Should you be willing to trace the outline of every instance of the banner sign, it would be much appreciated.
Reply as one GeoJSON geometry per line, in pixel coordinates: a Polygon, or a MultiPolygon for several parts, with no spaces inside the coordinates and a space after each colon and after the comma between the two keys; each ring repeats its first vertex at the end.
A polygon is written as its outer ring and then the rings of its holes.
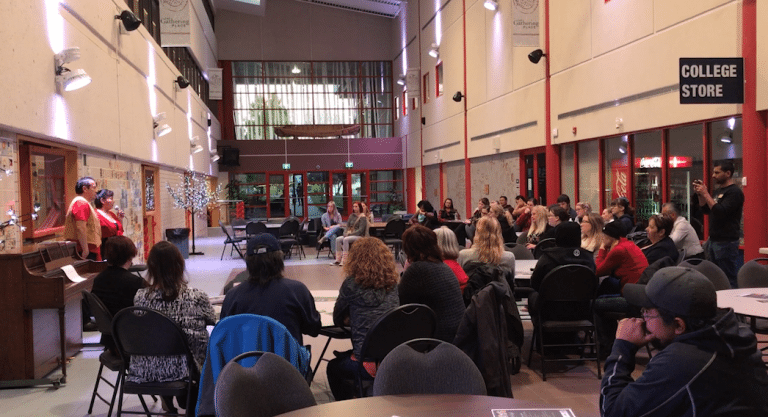
{"type": "Polygon", "coordinates": [[[207,72],[208,76],[209,88],[209,99],[214,100],[222,100],[223,89],[222,68],[208,68],[207,72]]]}
{"type": "Polygon", "coordinates": [[[160,20],[161,42],[163,47],[170,47],[191,46],[190,32],[191,8],[189,4],[189,0],[160,0],[159,4],[160,12],[160,20]]]}
{"type": "Polygon", "coordinates": [[[513,46],[535,47],[539,47],[539,9],[538,11],[539,0],[512,0],[514,9],[513,16],[513,35],[512,33],[513,46]]]}
{"type": "Polygon", "coordinates": [[[407,70],[406,76],[406,80],[407,96],[410,98],[416,98],[420,97],[420,72],[419,68],[411,68],[407,70]]]}
{"type": "Polygon", "coordinates": [[[721,104],[726,103],[743,104],[744,90],[744,79],[743,58],[679,58],[680,104],[721,104]]]}

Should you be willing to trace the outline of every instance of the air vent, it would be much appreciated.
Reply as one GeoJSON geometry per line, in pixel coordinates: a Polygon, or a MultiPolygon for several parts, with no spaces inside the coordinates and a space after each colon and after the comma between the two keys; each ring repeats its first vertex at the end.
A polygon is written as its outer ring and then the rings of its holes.
{"type": "Polygon", "coordinates": [[[392,0],[388,1],[384,0],[297,0],[302,2],[320,5],[369,14],[391,18],[394,18],[399,12],[403,1],[392,0]]]}

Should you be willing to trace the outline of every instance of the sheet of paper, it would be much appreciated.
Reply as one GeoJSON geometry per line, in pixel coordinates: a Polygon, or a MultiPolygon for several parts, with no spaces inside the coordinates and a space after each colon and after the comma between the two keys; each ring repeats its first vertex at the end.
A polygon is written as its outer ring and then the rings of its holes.
{"type": "Polygon", "coordinates": [[[568,408],[564,408],[562,409],[492,409],[492,417],[574,417],[572,410],[568,408]]]}
{"type": "Polygon", "coordinates": [[[65,265],[61,267],[61,269],[65,274],[70,281],[77,283],[84,281],[86,279],[80,276],[72,265],[65,265]]]}

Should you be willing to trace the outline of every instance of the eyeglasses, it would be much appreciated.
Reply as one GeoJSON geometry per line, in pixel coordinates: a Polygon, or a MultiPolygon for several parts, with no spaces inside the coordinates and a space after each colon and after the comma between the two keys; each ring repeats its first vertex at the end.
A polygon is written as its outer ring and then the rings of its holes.
{"type": "Polygon", "coordinates": [[[644,309],[641,310],[641,315],[644,321],[647,321],[651,319],[659,318],[661,316],[657,314],[655,315],[650,315],[650,313],[648,310],[644,309]]]}

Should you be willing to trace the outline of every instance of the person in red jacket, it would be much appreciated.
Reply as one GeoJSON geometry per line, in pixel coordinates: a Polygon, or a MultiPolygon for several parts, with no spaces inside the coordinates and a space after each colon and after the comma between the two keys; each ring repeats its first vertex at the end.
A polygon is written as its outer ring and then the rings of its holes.
{"type": "Polygon", "coordinates": [[[648,266],[647,258],[635,243],[626,239],[623,227],[617,221],[605,225],[603,229],[603,244],[595,260],[597,276],[608,276],[601,284],[598,290],[598,295],[613,294],[619,294],[626,283],[636,283],[642,273],[648,266]]]}

